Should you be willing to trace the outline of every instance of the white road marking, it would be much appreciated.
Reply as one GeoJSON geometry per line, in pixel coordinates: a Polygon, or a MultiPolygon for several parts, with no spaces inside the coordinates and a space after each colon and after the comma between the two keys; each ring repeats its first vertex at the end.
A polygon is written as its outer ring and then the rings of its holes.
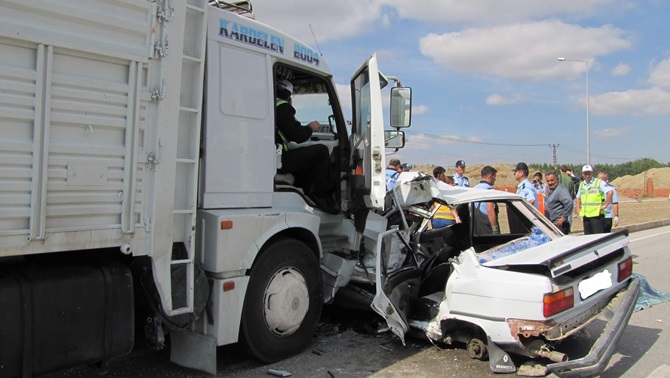
{"type": "Polygon", "coordinates": [[[663,232],[655,234],[642,237],[633,239],[630,239],[630,242],[634,242],[647,239],[650,238],[659,236],[665,234],[670,233],[670,231],[667,231],[663,232]]]}

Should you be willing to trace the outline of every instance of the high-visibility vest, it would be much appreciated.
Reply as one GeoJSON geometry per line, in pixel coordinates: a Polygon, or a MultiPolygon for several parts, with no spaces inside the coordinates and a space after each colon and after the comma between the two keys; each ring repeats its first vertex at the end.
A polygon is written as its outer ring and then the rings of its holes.
{"type": "Polygon", "coordinates": [[[439,205],[438,209],[434,215],[434,219],[442,219],[451,220],[455,221],[455,217],[448,206],[444,205],[439,205]]]}
{"type": "Polygon", "coordinates": [[[602,192],[601,194],[600,186],[601,180],[595,177],[588,188],[583,180],[580,184],[580,188],[581,196],[580,195],[581,207],[579,216],[584,217],[593,218],[598,217],[601,213],[601,206],[604,199],[602,192]]]}
{"type": "MultiPolygon", "coordinates": [[[[289,149],[289,142],[281,130],[277,129],[277,131],[281,139],[282,139],[283,151],[288,151],[289,149]]],[[[278,98],[276,98],[276,107],[277,107],[283,104],[287,103],[289,102],[278,98]]]]}

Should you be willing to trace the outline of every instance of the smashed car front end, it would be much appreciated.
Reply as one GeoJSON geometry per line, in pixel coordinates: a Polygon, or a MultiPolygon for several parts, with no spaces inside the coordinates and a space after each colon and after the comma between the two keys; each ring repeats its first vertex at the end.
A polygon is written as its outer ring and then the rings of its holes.
{"type": "MultiPolygon", "coordinates": [[[[533,357],[547,358],[554,362],[547,367],[558,376],[589,376],[601,372],[613,354],[616,345],[631,316],[639,290],[639,281],[632,277],[632,259],[626,230],[605,234],[576,236],[565,235],[531,205],[517,195],[500,191],[449,187],[420,174],[401,181],[393,190],[393,197],[402,219],[401,228],[410,231],[407,246],[418,263],[412,283],[406,279],[391,289],[377,288],[377,299],[383,299],[375,310],[388,320],[390,328],[401,337],[410,328],[423,331],[433,341],[450,343],[457,341],[465,343],[472,358],[486,359],[483,346],[488,349],[489,361],[493,372],[513,372],[514,368],[506,352],[533,357]],[[587,356],[571,361],[569,355],[557,350],[557,344],[583,330],[596,319],[604,319],[607,324],[587,356]],[[417,227],[408,221],[407,214],[420,213],[415,207],[436,201],[459,215],[460,223],[441,229],[427,228],[430,213],[417,227]],[[498,228],[481,227],[482,222],[490,221],[494,210],[498,228]],[[414,289],[401,293],[397,287],[414,289]],[[398,312],[394,323],[390,317],[398,312]]],[[[382,265],[377,265],[377,282],[395,282],[380,275],[382,265]]],[[[390,245],[379,240],[377,246],[390,245]]]]}

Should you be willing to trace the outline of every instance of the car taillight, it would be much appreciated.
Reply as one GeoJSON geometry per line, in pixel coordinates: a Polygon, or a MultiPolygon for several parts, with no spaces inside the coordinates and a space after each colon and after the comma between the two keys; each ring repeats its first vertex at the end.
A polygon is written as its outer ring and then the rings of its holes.
{"type": "Polygon", "coordinates": [[[572,288],[568,288],[554,293],[545,294],[543,302],[544,304],[543,313],[545,317],[548,317],[573,307],[574,305],[574,292],[572,288]]]}
{"type": "Polygon", "coordinates": [[[632,257],[629,257],[629,258],[618,264],[618,282],[620,282],[631,276],[633,272],[633,264],[632,257]]]}

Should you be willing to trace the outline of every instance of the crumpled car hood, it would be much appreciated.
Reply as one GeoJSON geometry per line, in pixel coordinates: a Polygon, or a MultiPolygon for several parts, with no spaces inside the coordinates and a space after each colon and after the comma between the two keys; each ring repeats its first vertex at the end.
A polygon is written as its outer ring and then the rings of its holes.
{"type": "Polygon", "coordinates": [[[451,186],[437,180],[433,177],[421,172],[403,172],[399,176],[393,189],[393,193],[403,206],[427,202],[434,198],[442,199],[451,205],[457,205],[463,203],[488,200],[517,199],[522,198],[514,193],[495,190],[485,190],[485,189],[451,186]]]}

